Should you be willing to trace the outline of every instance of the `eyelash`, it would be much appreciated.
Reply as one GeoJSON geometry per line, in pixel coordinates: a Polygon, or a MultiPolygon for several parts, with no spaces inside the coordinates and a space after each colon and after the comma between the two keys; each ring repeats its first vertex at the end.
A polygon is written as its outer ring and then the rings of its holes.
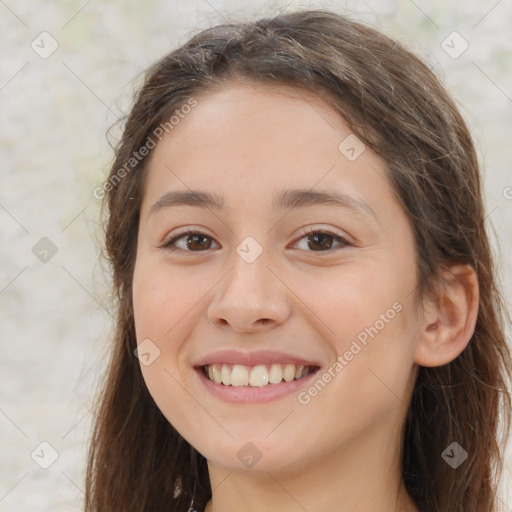
{"type": "MultiPolygon", "coordinates": [[[[331,231],[324,229],[317,229],[303,228],[300,238],[296,240],[298,241],[304,238],[316,234],[326,234],[334,238],[340,245],[334,248],[321,251],[308,251],[306,252],[321,253],[331,253],[337,250],[354,245],[341,236],[336,234],[331,231]]],[[[184,250],[179,248],[173,247],[173,244],[183,237],[195,235],[200,235],[214,240],[210,236],[204,233],[187,229],[187,231],[178,234],[162,245],[161,248],[162,248],[170,252],[183,252],[196,253],[205,252],[209,250],[203,251],[196,251],[184,250]]]]}

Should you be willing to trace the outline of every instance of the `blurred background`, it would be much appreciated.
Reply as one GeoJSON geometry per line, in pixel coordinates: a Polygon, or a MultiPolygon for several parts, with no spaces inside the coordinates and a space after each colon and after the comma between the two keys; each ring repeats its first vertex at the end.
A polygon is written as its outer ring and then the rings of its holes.
{"type": "MultiPolygon", "coordinates": [[[[303,7],[327,7],[367,22],[403,42],[424,59],[447,86],[473,131],[483,167],[488,220],[499,265],[499,277],[510,309],[512,291],[512,175],[510,167],[510,143],[512,132],[512,2],[508,0],[403,0],[307,2],[212,0],[150,0],[146,1],[104,0],[49,1],[0,0],[0,333],[0,511],[82,511],[87,442],[91,431],[91,411],[108,352],[112,320],[109,311],[108,273],[101,257],[100,205],[92,191],[101,184],[114,157],[105,133],[129,108],[142,71],[200,29],[228,20],[267,15],[303,7]]],[[[503,511],[512,511],[512,449],[509,443],[500,496],[503,511]]],[[[109,139],[114,142],[121,132],[114,125],[109,139]]]]}

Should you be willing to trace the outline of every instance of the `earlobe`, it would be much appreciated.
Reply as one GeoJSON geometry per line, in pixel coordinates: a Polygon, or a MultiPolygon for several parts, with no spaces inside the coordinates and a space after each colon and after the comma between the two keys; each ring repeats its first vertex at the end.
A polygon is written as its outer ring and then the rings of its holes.
{"type": "Polygon", "coordinates": [[[424,311],[423,322],[420,327],[419,337],[414,359],[415,363],[421,366],[430,367],[442,366],[454,360],[467,346],[474,332],[479,308],[479,291],[478,280],[475,269],[469,265],[455,265],[442,272],[441,281],[438,287],[438,302],[428,301],[424,304],[424,311]]]}

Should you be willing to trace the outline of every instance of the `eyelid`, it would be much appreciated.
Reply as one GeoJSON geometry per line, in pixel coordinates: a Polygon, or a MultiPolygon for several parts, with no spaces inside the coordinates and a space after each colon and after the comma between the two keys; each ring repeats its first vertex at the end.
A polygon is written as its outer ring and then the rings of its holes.
{"type": "Polygon", "coordinates": [[[181,238],[187,235],[202,235],[214,240],[212,236],[203,231],[203,228],[196,228],[189,226],[185,226],[187,227],[177,233],[172,235],[169,239],[158,245],[161,248],[173,252],[183,252],[194,253],[207,252],[205,251],[186,251],[179,248],[174,247],[171,245],[181,238]]]}
{"type": "MultiPolygon", "coordinates": [[[[340,240],[347,246],[355,246],[356,244],[350,240],[347,235],[340,234],[333,230],[329,228],[317,227],[305,226],[307,227],[300,228],[299,237],[295,239],[293,243],[297,242],[299,240],[305,236],[318,233],[322,233],[330,235],[335,238],[340,240]]],[[[328,251],[308,251],[311,252],[326,252],[326,253],[334,251],[332,250],[328,251]]]]}

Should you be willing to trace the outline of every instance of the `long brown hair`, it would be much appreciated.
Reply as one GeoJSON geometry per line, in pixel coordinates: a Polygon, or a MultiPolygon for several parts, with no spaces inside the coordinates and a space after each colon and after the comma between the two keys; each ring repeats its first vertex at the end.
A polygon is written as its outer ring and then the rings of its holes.
{"type": "Polygon", "coordinates": [[[117,325],[112,356],[102,394],[90,448],[86,487],[86,512],[136,511],[186,511],[193,498],[195,510],[202,512],[211,495],[206,461],[165,419],[146,388],[134,350],[136,346],[132,300],[132,285],[139,217],[147,159],[126,168],[134,153],[154,137],[155,130],[191,99],[238,78],[301,87],[321,95],[341,115],[358,137],[386,161],[391,183],[413,227],[416,243],[420,296],[432,292],[441,270],[452,264],[468,263],[476,270],[481,295],[475,331],[466,349],[452,363],[432,368],[420,367],[406,421],[402,453],[402,474],[407,489],[421,512],[496,512],[496,490],[502,467],[501,449],[510,426],[510,397],[508,386],[512,364],[504,336],[506,313],[495,279],[495,270],[486,229],[479,165],[468,128],[443,86],[424,63],[395,41],[366,26],[329,11],[303,10],[254,21],[226,24],[203,31],[153,65],[147,72],[127,120],[106,185],[106,250],[112,266],[117,303],[117,325]],[[454,440],[468,452],[468,459],[455,470],[440,455],[454,440]]]}

